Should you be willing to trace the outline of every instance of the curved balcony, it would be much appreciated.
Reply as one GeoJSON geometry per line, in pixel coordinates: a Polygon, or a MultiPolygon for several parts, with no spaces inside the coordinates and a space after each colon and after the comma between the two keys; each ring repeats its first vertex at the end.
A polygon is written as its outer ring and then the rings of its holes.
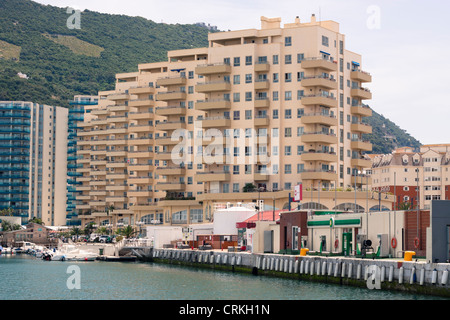
{"type": "Polygon", "coordinates": [[[372,116],[372,112],[371,108],[367,105],[361,104],[362,105],[357,105],[351,106],[351,113],[354,114],[359,115],[364,117],[368,117],[372,116]]]}
{"type": "Polygon", "coordinates": [[[351,143],[351,149],[365,151],[369,152],[372,151],[372,145],[370,142],[361,140],[352,140],[351,143]]]}
{"type": "Polygon", "coordinates": [[[302,181],[307,180],[313,180],[332,181],[336,181],[338,176],[336,172],[335,171],[323,170],[306,170],[299,174],[301,175],[300,176],[302,181]]]}
{"type": "Polygon", "coordinates": [[[368,83],[368,82],[372,82],[372,77],[370,74],[370,73],[360,70],[352,70],[350,74],[350,79],[358,81],[368,83]]]}
{"type": "Polygon", "coordinates": [[[304,143],[313,143],[332,144],[336,144],[338,143],[338,139],[336,135],[333,135],[322,132],[312,132],[310,133],[304,133],[300,138],[301,142],[304,143]]]}
{"type": "Polygon", "coordinates": [[[362,87],[358,88],[352,88],[351,91],[351,96],[356,97],[357,97],[364,100],[368,100],[372,99],[372,93],[367,88],[363,88],[362,87]]]}
{"type": "Polygon", "coordinates": [[[304,77],[301,82],[302,87],[320,87],[333,90],[336,90],[338,86],[337,82],[335,79],[328,77],[318,76],[315,76],[311,77],[304,77]]]}
{"type": "Polygon", "coordinates": [[[366,134],[371,134],[372,132],[372,126],[369,125],[361,122],[357,123],[351,123],[351,131],[356,132],[360,132],[366,134]]]}
{"type": "Polygon", "coordinates": [[[311,58],[305,58],[302,62],[301,64],[303,69],[321,69],[329,71],[337,71],[338,69],[338,65],[336,61],[333,61],[329,59],[325,59],[322,57],[313,57],[311,58]]]}
{"type": "Polygon", "coordinates": [[[302,124],[320,124],[328,126],[336,126],[338,125],[338,121],[336,117],[334,116],[318,113],[313,113],[311,114],[306,114],[301,117],[301,120],[302,124]]]}
{"type": "Polygon", "coordinates": [[[313,94],[311,95],[303,96],[301,101],[303,105],[321,105],[332,108],[336,108],[338,107],[338,103],[335,97],[330,96],[323,94],[313,94]]]}
{"type": "Polygon", "coordinates": [[[300,156],[300,160],[305,162],[308,161],[312,161],[331,162],[336,162],[338,161],[338,157],[336,153],[328,153],[320,151],[313,151],[315,152],[310,152],[302,153],[300,156]]]}
{"type": "Polygon", "coordinates": [[[195,105],[195,109],[197,110],[204,111],[214,110],[229,109],[231,108],[231,103],[229,100],[223,99],[217,99],[215,100],[200,100],[196,101],[195,105]]]}

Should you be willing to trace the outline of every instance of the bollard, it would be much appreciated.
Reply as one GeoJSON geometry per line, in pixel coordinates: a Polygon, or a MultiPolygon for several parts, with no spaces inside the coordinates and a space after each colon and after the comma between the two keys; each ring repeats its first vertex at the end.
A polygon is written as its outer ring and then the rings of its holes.
{"type": "Polygon", "coordinates": [[[404,269],[403,265],[401,268],[400,266],[399,275],[399,280],[398,278],[399,284],[401,284],[403,283],[403,277],[404,269]]]}
{"type": "Polygon", "coordinates": [[[301,248],[300,252],[300,256],[306,256],[308,251],[310,250],[307,248],[301,248]]]}
{"type": "Polygon", "coordinates": [[[303,274],[304,272],[304,267],[305,263],[303,259],[300,263],[300,271],[299,269],[300,274],[303,274]]]}
{"type": "Polygon", "coordinates": [[[352,265],[354,265],[350,263],[348,269],[348,278],[351,278],[352,276],[352,265]]]}
{"type": "Polygon", "coordinates": [[[442,277],[441,282],[442,285],[446,285],[448,281],[448,270],[445,270],[443,273],[442,277]]]}
{"type": "Polygon", "coordinates": [[[404,261],[412,261],[412,257],[416,255],[417,254],[413,251],[405,251],[404,256],[404,261]]]}
{"type": "Polygon", "coordinates": [[[420,285],[423,285],[424,284],[425,274],[425,270],[426,269],[422,268],[420,274],[420,285]]]}
{"type": "Polygon", "coordinates": [[[383,282],[385,281],[385,266],[382,266],[381,270],[380,281],[383,282]]]}

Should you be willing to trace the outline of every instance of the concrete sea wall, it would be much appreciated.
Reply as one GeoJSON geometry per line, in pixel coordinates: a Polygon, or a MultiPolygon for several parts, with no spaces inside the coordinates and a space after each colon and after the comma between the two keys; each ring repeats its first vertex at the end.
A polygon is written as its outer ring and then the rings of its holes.
{"type": "Polygon", "coordinates": [[[393,290],[446,297],[450,297],[450,286],[448,277],[450,268],[450,263],[428,263],[417,261],[410,262],[391,259],[366,259],[345,257],[306,256],[274,254],[255,254],[244,252],[228,252],[213,250],[203,251],[184,249],[153,249],[144,260],[159,263],[167,263],[202,268],[210,268],[225,271],[250,273],[255,275],[270,276],[354,286],[364,287],[375,290],[393,290]]]}

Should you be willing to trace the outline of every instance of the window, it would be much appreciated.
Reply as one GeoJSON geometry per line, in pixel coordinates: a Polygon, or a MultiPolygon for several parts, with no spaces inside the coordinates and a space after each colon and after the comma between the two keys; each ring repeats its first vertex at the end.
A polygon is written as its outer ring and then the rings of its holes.
{"type": "Polygon", "coordinates": [[[273,101],[277,101],[279,100],[279,96],[278,91],[273,91],[272,98],[273,96],[273,101]]]}
{"type": "Polygon", "coordinates": [[[292,74],[290,73],[285,73],[285,82],[291,82],[292,78],[292,74]]]}
{"type": "Polygon", "coordinates": [[[292,117],[291,109],[286,109],[285,112],[285,119],[291,119],[292,117]]]}
{"type": "Polygon", "coordinates": [[[304,77],[304,72],[297,72],[297,81],[301,81],[304,77]]]}
{"type": "Polygon", "coordinates": [[[292,40],[290,36],[289,37],[285,37],[285,46],[291,46],[292,44],[292,40]]]}
{"type": "Polygon", "coordinates": [[[285,101],[289,101],[292,100],[292,92],[290,91],[285,91],[285,101]]]}
{"type": "Polygon", "coordinates": [[[245,110],[245,119],[247,120],[252,119],[252,110],[245,110]]]}
{"type": "Polygon", "coordinates": [[[297,148],[297,155],[299,155],[303,154],[304,150],[304,146],[300,145],[298,145],[297,148]]]}
{"type": "Polygon", "coordinates": [[[239,165],[233,165],[233,173],[234,175],[238,175],[239,173],[239,165]]]}
{"type": "Polygon", "coordinates": [[[290,156],[291,154],[291,146],[285,146],[285,156],[290,156]]]}
{"type": "Polygon", "coordinates": [[[329,38],[325,36],[322,36],[322,45],[326,46],[327,48],[329,45],[329,38]]]}
{"type": "Polygon", "coordinates": [[[292,135],[292,133],[291,128],[285,128],[285,132],[284,136],[287,137],[291,137],[292,135]]]}
{"type": "Polygon", "coordinates": [[[235,57],[234,60],[234,66],[240,66],[240,57],[235,57]]]}
{"type": "Polygon", "coordinates": [[[188,73],[188,77],[189,79],[193,79],[194,77],[194,71],[189,71],[188,73]]]}
{"type": "Polygon", "coordinates": [[[291,165],[290,164],[286,164],[285,167],[285,174],[291,174],[291,165]]]}
{"type": "Polygon", "coordinates": [[[251,174],[252,172],[252,165],[245,165],[245,174],[251,174]]]}
{"type": "Polygon", "coordinates": [[[240,75],[234,75],[233,78],[233,84],[240,84],[240,75]]]}
{"type": "Polygon", "coordinates": [[[304,114],[304,109],[302,108],[297,108],[297,118],[301,118],[304,114]]]}
{"type": "Polygon", "coordinates": [[[291,64],[292,62],[292,57],[289,53],[288,55],[285,55],[285,64],[291,64]]]}
{"type": "Polygon", "coordinates": [[[240,93],[236,92],[238,93],[234,92],[236,93],[233,93],[233,102],[240,102],[240,93]]]}
{"type": "Polygon", "coordinates": [[[297,100],[301,100],[304,96],[304,90],[297,90],[297,100]]]}
{"type": "Polygon", "coordinates": [[[272,115],[273,119],[278,119],[278,109],[274,109],[273,112],[273,117],[272,115]]]}
{"type": "Polygon", "coordinates": [[[279,79],[278,73],[273,73],[273,82],[276,83],[280,80],[279,79]]]}
{"type": "Polygon", "coordinates": [[[246,92],[245,95],[245,101],[252,101],[252,92],[246,92]]]}
{"type": "Polygon", "coordinates": [[[248,65],[252,65],[252,56],[246,56],[245,60],[245,64],[248,65]]]}
{"type": "Polygon", "coordinates": [[[279,63],[278,55],[273,55],[273,63],[274,65],[279,63]]]}
{"type": "Polygon", "coordinates": [[[252,74],[246,74],[245,77],[245,83],[252,83],[252,74]]]}
{"type": "Polygon", "coordinates": [[[239,191],[239,183],[233,183],[233,191],[234,193],[238,193],[239,191]]]}
{"type": "Polygon", "coordinates": [[[233,120],[240,120],[240,111],[238,110],[234,111],[233,112],[233,120]]]}
{"type": "Polygon", "coordinates": [[[297,136],[302,136],[304,133],[304,127],[297,127],[297,136]]]}

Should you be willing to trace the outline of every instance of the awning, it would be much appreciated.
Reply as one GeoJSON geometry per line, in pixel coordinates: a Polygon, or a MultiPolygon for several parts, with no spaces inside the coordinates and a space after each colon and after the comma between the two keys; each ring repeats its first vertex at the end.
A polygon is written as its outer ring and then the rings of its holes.
{"type": "Polygon", "coordinates": [[[358,62],[352,61],[352,64],[357,66],[361,66],[360,65],[358,62]]]}
{"type": "Polygon", "coordinates": [[[251,222],[247,222],[243,221],[245,222],[237,222],[236,224],[236,228],[238,229],[245,228],[249,229],[250,228],[254,228],[256,227],[256,223],[251,222]]]}
{"type": "Polygon", "coordinates": [[[320,53],[328,55],[329,55],[331,54],[323,51],[320,51],[320,53]]]}
{"type": "Polygon", "coordinates": [[[183,69],[171,69],[171,71],[179,72],[185,70],[185,68],[181,68],[183,69]]]}

